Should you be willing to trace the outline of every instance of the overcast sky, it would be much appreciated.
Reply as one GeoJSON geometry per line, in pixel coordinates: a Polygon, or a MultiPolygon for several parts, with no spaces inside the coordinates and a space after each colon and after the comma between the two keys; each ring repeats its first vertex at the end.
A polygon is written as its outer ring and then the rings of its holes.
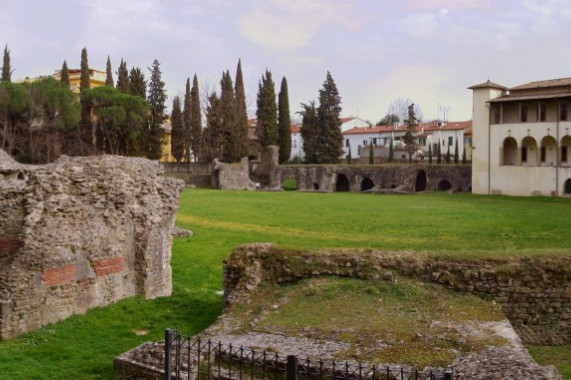
{"type": "Polygon", "coordinates": [[[471,118],[471,92],[466,87],[489,80],[509,87],[537,80],[571,77],[571,8],[567,0],[259,0],[1,0],[0,25],[0,44],[9,46],[14,80],[53,73],[66,59],[70,68],[79,67],[81,49],[87,46],[90,67],[104,70],[108,54],[115,72],[122,57],[132,66],[148,68],[156,57],[160,61],[171,107],[173,96],[183,93],[186,79],[197,73],[200,83],[218,89],[222,71],[229,69],[234,79],[238,58],[242,61],[250,114],[254,115],[258,81],[266,68],[272,72],[278,92],[282,75],[288,79],[291,113],[299,112],[299,103],[315,99],[329,69],[342,97],[343,116],[356,116],[376,122],[385,114],[390,101],[399,97],[409,97],[421,106],[426,119],[437,118],[439,104],[450,108],[450,120],[467,120],[471,118]]]}

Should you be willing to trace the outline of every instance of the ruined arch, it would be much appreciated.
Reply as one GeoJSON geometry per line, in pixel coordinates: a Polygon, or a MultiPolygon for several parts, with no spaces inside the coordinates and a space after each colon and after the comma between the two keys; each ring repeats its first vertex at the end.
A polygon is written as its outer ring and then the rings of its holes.
{"type": "Polygon", "coordinates": [[[561,142],[561,151],[560,156],[562,165],[563,164],[571,164],[571,136],[567,135],[566,135],[562,137],[561,142]]]}
{"type": "Polygon", "coordinates": [[[512,137],[507,137],[503,143],[503,165],[517,165],[517,151],[518,145],[516,140],[512,137]]]}
{"type": "Polygon", "coordinates": [[[566,180],[564,184],[564,194],[567,195],[571,195],[571,178],[570,178],[566,180]]]}
{"type": "Polygon", "coordinates": [[[286,191],[290,191],[297,190],[298,186],[295,177],[288,177],[284,178],[281,184],[281,188],[285,190],[286,191]]]}
{"type": "Polygon", "coordinates": [[[438,184],[438,191],[447,191],[451,189],[452,187],[451,183],[447,180],[442,179],[438,184]]]}
{"type": "Polygon", "coordinates": [[[426,190],[427,180],[426,172],[424,170],[420,170],[417,174],[415,184],[415,191],[417,192],[424,191],[426,190]]]}
{"type": "Polygon", "coordinates": [[[537,165],[537,144],[535,139],[531,136],[527,136],[522,140],[521,157],[521,163],[529,166],[533,166],[537,165]]]}
{"type": "Polygon", "coordinates": [[[372,189],[374,187],[374,183],[370,178],[366,177],[361,181],[361,190],[362,192],[365,191],[372,189]]]}
{"type": "Polygon", "coordinates": [[[350,185],[346,175],[344,174],[337,174],[337,177],[335,191],[341,192],[342,191],[350,191],[350,185]]]}

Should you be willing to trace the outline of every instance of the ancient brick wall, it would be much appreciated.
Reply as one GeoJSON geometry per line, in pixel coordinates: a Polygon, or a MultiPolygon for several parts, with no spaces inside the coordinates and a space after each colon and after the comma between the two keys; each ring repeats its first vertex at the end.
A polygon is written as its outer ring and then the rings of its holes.
{"type": "Polygon", "coordinates": [[[505,314],[524,342],[542,345],[568,345],[571,341],[571,257],[554,255],[531,257],[513,257],[488,259],[436,257],[416,252],[393,252],[369,250],[339,250],[314,252],[281,250],[269,244],[252,244],[236,248],[224,264],[224,282],[225,300],[227,304],[241,301],[263,281],[286,283],[313,276],[328,275],[349,276],[361,278],[376,278],[397,275],[410,276],[437,283],[458,291],[470,292],[491,298],[500,303],[505,314]]]}
{"type": "Polygon", "coordinates": [[[162,170],[157,163],[143,159],[109,156],[74,158],[63,157],[53,164],[38,166],[20,165],[0,150],[0,339],[10,338],[97,306],[101,306],[135,294],[148,298],[169,295],[172,290],[170,261],[172,240],[170,233],[178,206],[179,193],[183,187],[183,182],[162,176],[162,170]]]}

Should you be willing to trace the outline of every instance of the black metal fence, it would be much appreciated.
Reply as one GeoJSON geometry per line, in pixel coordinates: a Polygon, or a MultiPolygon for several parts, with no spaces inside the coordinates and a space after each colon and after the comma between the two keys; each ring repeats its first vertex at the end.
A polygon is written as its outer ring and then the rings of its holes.
{"type": "Polygon", "coordinates": [[[292,355],[286,356],[271,351],[257,351],[253,349],[224,344],[182,335],[176,330],[166,329],[165,334],[165,379],[186,379],[191,380],[214,379],[235,380],[240,379],[263,380],[267,379],[272,380],[326,379],[337,380],[453,380],[453,370],[441,370],[419,371],[415,369],[372,365],[355,362],[326,361],[306,358],[302,359],[292,355]]]}

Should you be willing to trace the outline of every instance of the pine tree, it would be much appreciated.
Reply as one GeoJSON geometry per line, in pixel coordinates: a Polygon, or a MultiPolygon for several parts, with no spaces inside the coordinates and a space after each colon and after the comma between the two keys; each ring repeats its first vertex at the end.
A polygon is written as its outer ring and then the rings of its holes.
{"type": "Polygon", "coordinates": [[[374,147],[372,143],[370,144],[369,145],[369,154],[368,161],[369,159],[369,164],[374,164],[374,147]]]}
{"type": "Polygon", "coordinates": [[[131,92],[130,84],[129,79],[129,73],[127,67],[127,63],[122,58],[119,66],[117,83],[116,87],[119,92],[125,94],[130,94],[131,92]]]}
{"type": "Polygon", "coordinates": [[[190,140],[191,144],[192,151],[195,158],[195,162],[197,163],[201,157],[202,126],[202,118],[200,102],[199,90],[199,86],[197,76],[195,73],[193,80],[193,83],[191,91],[190,106],[190,122],[191,120],[190,128],[192,139],[190,140]]]}
{"type": "Polygon", "coordinates": [[[173,106],[171,116],[171,152],[173,156],[176,160],[178,164],[184,156],[184,130],[180,99],[178,96],[175,96],[173,100],[173,106]]]}
{"type": "Polygon", "coordinates": [[[462,155],[462,164],[467,164],[466,149],[464,149],[462,155]]]}
{"type": "Polygon", "coordinates": [[[106,65],[106,76],[105,85],[107,86],[114,87],[114,82],[112,72],[111,62],[108,54],[108,57],[106,65]]]}
{"type": "Polygon", "coordinates": [[[278,97],[278,133],[279,155],[279,163],[283,163],[290,159],[291,151],[291,125],[287,79],[283,76],[278,97]]]}
{"type": "Polygon", "coordinates": [[[81,56],[81,63],[80,67],[81,71],[80,78],[80,92],[82,92],[90,88],[90,75],[88,61],[87,51],[85,47],[82,49],[81,56]]]}
{"type": "Polygon", "coordinates": [[[222,143],[222,161],[231,163],[240,161],[240,130],[238,125],[236,101],[234,94],[234,89],[231,77],[229,71],[225,71],[221,80],[221,94],[220,98],[221,104],[222,128],[222,134],[223,138],[222,143]]]}
{"type": "Polygon", "coordinates": [[[146,80],[145,82],[145,77],[142,71],[139,67],[133,67],[130,71],[129,78],[130,90],[130,94],[136,96],[143,98],[141,99],[146,99],[147,85],[146,80]]]}
{"type": "Polygon", "coordinates": [[[302,140],[303,150],[305,153],[305,160],[309,163],[318,163],[319,147],[319,130],[317,112],[314,100],[306,104],[303,103],[300,105],[302,109],[299,113],[302,117],[302,124],[300,130],[302,140]]]}
{"type": "Polygon", "coordinates": [[[221,150],[221,126],[222,122],[221,109],[221,102],[217,95],[213,91],[208,99],[208,104],[206,110],[206,127],[202,136],[203,145],[201,151],[203,160],[210,161],[216,158],[221,158],[220,154],[221,150]]]}
{"type": "Polygon", "coordinates": [[[446,157],[445,157],[447,165],[448,164],[450,164],[451,160],[450,147],[448,144],[447,150],[446,157]]]}
{"type": "Polygon", "coordinates": [[[459,162],[459,153],[458,138],[456,138],[455,146],[454,159],[454,164],[458,164],[459,162]]]}
{"type": "Polygon", "coordinates": [[[68,67],[66,61],[64,60],[60,74],[60,82],[64,88],[69,89],[70,87],[70,83],[68,67]]]}
{"type": "Polygon", "coordinates": [[[341,100],[335,83],[329,71],[328,71],[322,88],[319,92],[319,106],[317,110],[320,146],[320,153],[318,157],[318,163],[335,163],[339,162],[339,158],[342,153],[343,138],[340,127],[341,123],[339,116],[341,111],[341,100]]]}
{"type": "Polygon", "coordinates": [[[182,114],[184,130],[184,136],[185,156],[188,164],[190,160],[191,153],[194,153],[195,159],[196,162],[196,152],[192,152],[191,143],[192,139],[191,132],[191,93],[190,78],[187,77],[185,89],[185,94],[183,102],[183,110],[182,114]]]}
{"type": "Polygon", "coordinates": [[[441,141],[439,138],[437,153],[437,164],[442,164],[442,160],[441,147],[441,141]]]}
{"type": "Polygon", "coordinates": [[[11,82],[11,76],[12,72],[10,62],[10,52],[8,48],[6,43],[4,51],[3,60],[2,72],[0,82],[11,82]]]}
{"type": "Polygon", "coordinates": [[[428,153],[428,163],[431,164],[433,163],[432,156],[432,149],[431,144],[429,144],[428,153]]]}
{"type": "Polygon", "coordinates": [[[392,137],[391,137],[389,149],[389,156],[388,161],[389,163],[393,163],[394,161],[394,149],[393,144],[394,146],[393,139],[392,137]]]}
{"type": "Polygon", "coordinates": [[[162,136],[163,132],[162,125],[165,119],[165,105],[167,98],[167,96],[164,88],[165,84],[161,79],[160,63],[156,58],[153,62],[152,68],[149,68],[151,74],[148,91],[149,114],[148,127],[147,157],[151,159],[160,159],[162,152],[162,136]]]}
{"type": "Polygon", "coordinates": [[[347,156],[346,155],[347,160],[347,164],[350,165],[352,164],[352,157],[351,152],[351,148],[349,145],[347,156]]]}
{"type": "Polygon", "coordinates": [[[407,146],[407,150],[409,157],[409,163],[412,163],[412,156],[416,148],[416,139],[414,135],[415,129],[418,125],[418,121],[415,110],[414,103],[413,103],[408,106],[408,116],[405,122],[407,129],[407,131],[404,137],[404,140],[407,146]]]}
{"type": "Polygon", "coordinates": [[[258,133],[260,138],[260,142],[263,147],[271,145],[276,145],[278,142],[278,133],[277,110],[275,91],[275,86],[273,81],[271,72],[267,69],[259,84],[257,103],[257,117],[258,133]]]}
{"type": "Polygon", "coordinates": [[[248,119],[246,101],[243,77],[241,65],[241,60],[239,60],[237,67],[235,81],[235,94],[237,118],[237,127],[239,143],[239,153],[240,157],[245,157],[249,155],[249,147],[250,145],[248,135],[248,119]]]}

